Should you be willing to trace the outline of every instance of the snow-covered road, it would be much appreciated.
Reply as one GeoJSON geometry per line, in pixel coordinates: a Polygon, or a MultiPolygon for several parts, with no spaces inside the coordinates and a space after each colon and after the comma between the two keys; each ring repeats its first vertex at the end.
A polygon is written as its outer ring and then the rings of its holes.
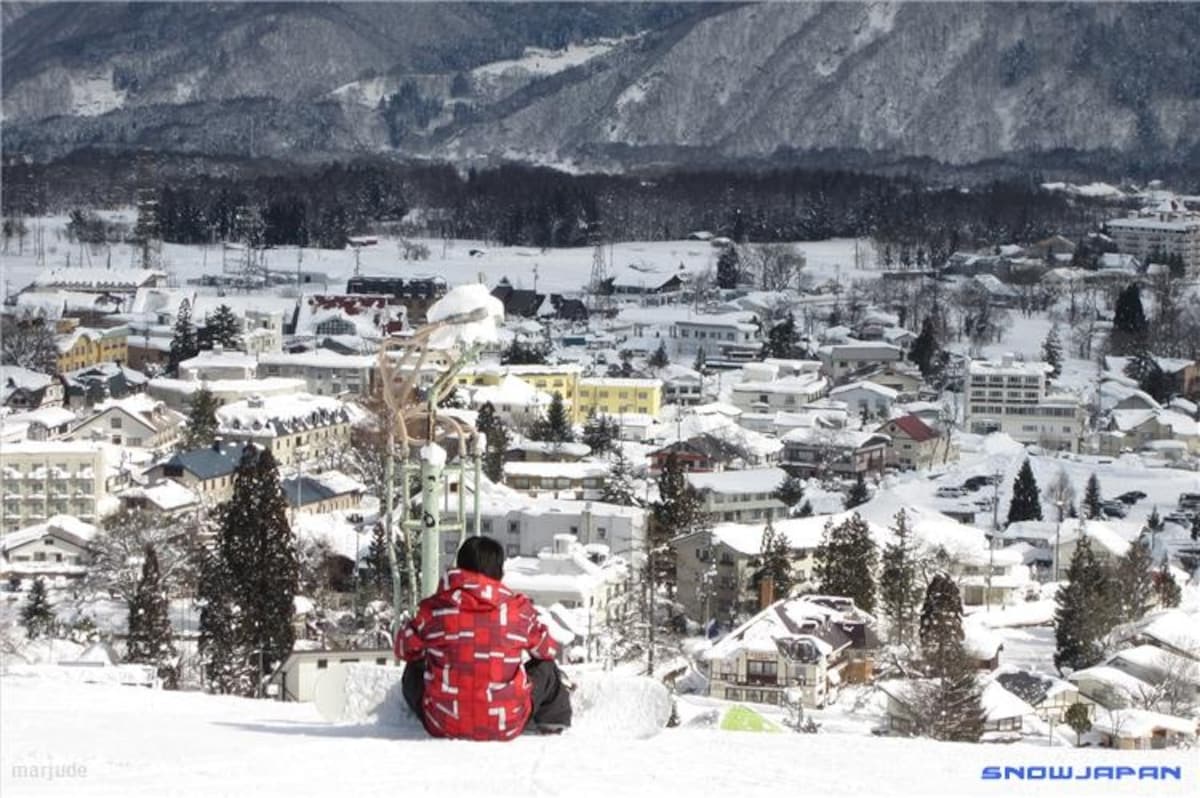
{"type": "Polygon", "coordinates": [[[1195,795],[1197,751],[1116,752],[1014,745],[964,745],[841,734],[758,734],[674,729],[642,742],[573,732],[562,737],[526,736],[505,745],[430,740],[396,728],[331,726],[321,722],[311,706],[22,678],[0,678],[0,794],[7,796],[230,796],[406,795],[528,797],[543,795],[583,796],[972,795],[1195,795]],[[1183,780],[1162,783],[1061,781],[1024,783],[979,780],[982,766],[1012,764],[1183,766],[1183,780]],[[75,774],[54,778],[32,775],[39,766],[60,773],[73,764],[75,774]]]}

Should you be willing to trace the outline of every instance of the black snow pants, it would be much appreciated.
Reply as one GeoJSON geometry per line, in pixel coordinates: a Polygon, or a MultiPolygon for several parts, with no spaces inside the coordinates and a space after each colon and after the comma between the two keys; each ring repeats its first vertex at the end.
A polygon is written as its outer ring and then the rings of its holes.
{"type": "MultiPolygon", "coordinates": [[[[523,664],[532,688],[532,711],[531,722],[538,726],[567,727],[571,726],[572,710],[569,691],[563,684],[557,665],[553,661],[532,659],[523,664]]],[[[406,664],[402,679],[402,691],[406,703],[418,718],[423,718],[422,701],[424,686],[424,660],[420,659],[406,664]]]]}

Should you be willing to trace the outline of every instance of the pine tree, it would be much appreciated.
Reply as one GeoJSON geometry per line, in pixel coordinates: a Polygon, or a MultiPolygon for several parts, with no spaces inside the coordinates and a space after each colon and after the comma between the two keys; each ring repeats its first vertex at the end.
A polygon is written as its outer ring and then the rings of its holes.
{"type": "Polygon", "coordinates": [[[22,609],[20,615],[20,622],[25,629],[29,640],[52,635],[56,623],[54,610],[48,598],[45,582],[42,577],[38,577],[33,582],[26,605],[22,609]]]}
{"type": "Polygon", "coordinates": [[[605,416],[600,416],[593,409],[584,425],[583,436],[583,443],[589,447],[593,455],[600,455],[610,451],[614,448],[614,431],[613,426],[605,416]]]}
{"type": "Polygon", "coordinates": [[[737,288],[739,277],[739,257],[735,247],[729,246],[723,249],[718,257],[717,264],[717,287],[726,290],[737,288]]]}
{"type": "Polygon", "coordinates": [[[196,356],[199,350],[196,332],[191,322],[191,307],[189,301],[184,299],[180,304],[176,318],[168,358],[168,370],[170,374],[177,375],[179,364],[184,361],[196,356]]]}
{"type": "Polygon", "coordinates": [[[560,443],[574,442],[574,433],[561,393],[555,392],[544,418],[538,420],[533,426],[530,432],[531,437],[540,441],[560,443]]]}
{"type": "Polygon", "coordinates": [[[785,359],[795,357],[800,345],[794,315],[790,310],[784,319],[769,330],[766,342],[763,345],[762,352],[763,358],[778,358],[785,359]]]}
{"type": "Polygon", "coordinates": [[[235,690],[258,689],[262,679],[291,652],[294,640],[292,622],[299,577],[299,559],[295,537],[287,522],[287,505],[279,483],[277,466],[270,451],[247,447],[235,475],[233,496],[221,509],[221,524],[218,541],[217,565],[213,574],[217,588],[227,592],[213,597],[224,600],[236,632],[233,638],[233,682],[235,690]],[[250,658],[238,663],[238,656],[250,658]]]}
{"type": "Polygon", "coordinates": [[[206,388],[200,388],[191,398],[188,418],[177,447],[179,452],[184,452],[211,446],[216,436],[219,425],[216,413],[221,404],[214,394],[206,388]]]}
{"type": "Polygon", "coordinates": [[[682,463],[676,454],[671,453],[667,458],[658,479],[659,499],[651,509],[651,546],[654,551],[655,563],[654,585],[665,585],[673,591],[675,580],[673,557],[670,541],[680,535],[692,531],[697,524],[702,514],[699,495],[687,480],[682,463]]]}
{"type": "Polygon", "coordinates": [[[134,598],[128,605],[128,632],[126,662],[153,665],[165,688],[174,689],[177,685],[177,667],[178,653],[175,647],[169,615],[169,604],[159,569],[158,557],[154,547],[149,545],[145,547],[141,575],[134,598]]]}
{"type": "Polygon", "coordinates": [[[665,340],[660,340],[658,347],[648,360],[648,365],[653,368],[658,369],[664,368],[670,364],[670,358],[666,346],[665,340]]]}
{"type": "Polygon", "coordinates": [[[237,317],[229,306],[225,304],[220,304],[214,313],[208,316],[205,321],[206,335],[211,345],[219,345],[228,350],[238,350],[242,348],[241,325],[237,317]]]}
{"type": "Polygon", "coordinates": [[[933,320],[927,316],[922,325],[921,332],[915,340],[909,352],[908,359],[918,367],[923,377],[928,379],[933,376],[938,359],[938,355],[940,348],[936,336],[933,320]]]}
{"type": "Polygon", "coordinates": [[[814,513],[810,500],[805,500],[797,513],[797,517],[802,518],[811,517],[814,513]]]}
{"type": "Polygon", "coordinates": [[[1148,323],[1140,297],[1140,289],[1137,283],[1130,283],[1118,297],[1114,313],[1113,326],[1110,338],[1110,349],[1114,355],[1124,355],[1137,350],[1144,342],[1148,327],[1148,323]]]}
{"type": "Polygon", "coordinates": [[[1146,529],[1156,534],[1161,532],[1164,530],[1165,524],[1161,518],[1157,510],[1157,506],[1152,508],[1152,512],[1146,522],[1146,529]]]}
{"type": "Polygon", "coordinates": [[[905,645],[910,642],[917,615],[918,604],[922,599],[916,560],[916,549],[906,511],[902,508],[896,515],[891,529],[895,538],[885,546],[881,558],[879,598],[883,618],[887,620],[889,640],[894,643],[905,645]]]}
{"type": "Polygon", "coordinates": [[[1082,507],[1084,518],[1091,520],[1101,519],[1102,515],[1102,505],[1101,488],[1097,475],[1093,472],[1090,476],[1086,484],[1082,507]]]}
{"type": "Polygon", "coordinates": [[[1144,533],[1132,542],[1124,555],[1117,561],[1115,576],[1119,591],[1117,596],[1120,606],[1122,622],[1134,621],[1143,617],[1154,593],[1153,565],[1149,541],[1144,533]]]}
{"type": "Polygon", "coordinates": [[[787,537],[776,529],[769,518],[763,530],[760,546],[760,566],[753,576],[755,586],[765,579],[770,579],[773,584],[773,595],[778,599],[788,597],[795,582],[792,570],[791,552],[787,537]]]}
{"type": "Polygon", "coordinates": [[[697,353],[693,363],[693,370],[702,375],[707,373],[707,360],[705,350],[702,348],[697,351],[697,353]]]}
{"type": "Polygon", "coordinates": [[[795,475],[788,474],[773,493],[773,497],[784,504],[788,515],[795,515],[804,499],[804,481],[795,475]]]}
{"type": "Polygon", "coordinates": [[[1042,359],[1051,366],[1050,377],[1054,379],[1060,376],[1062,369],[1062,348],[1059,336],[1057,322],[1051,328],[1042,344],[1042,359]]]}
{"type": "Polygon", "coordinates": [[[1200,541],[1200,513],[1193,516],[1190,536],[1192,541],[1200,541]]]}
{"type": "Polygon", "coordinates": [[[391,561],[388,551],[387,531],[383,522],[375,524],[366,559],[366,579],[373,593],[380,598],[390,598],[392,591],[392,578],[391,561]]]}
{"type": "Polygon", "coordinates": [[[622,447],[616,447],[614,457],[601,494],[601,501],[622,506],[639,506],[634,491],[631,466],[622,447]]]}
{"type": "Polygon", "coordinates": [[[1098,664],[1104,657],[1104,639],[1115,623],[1114,600],[1114,588],[1103,565],[1093,551],[1089,537],[1081,535],[1078,541],[1067,572],[1067,582],[1059,588],[1056,597],[1055,629],[1056,645],[1054,663],[1061,673],[1064,667],[1076,670],[1098,664]]]}
{"type": "Polygon", "coordinates": [[[1164,608],[1174,608],[1179,606],[1182,598],[1182,593],[1181,589],[1170,572],[1165,562],[1162,567],[1153,573],[1153,584],[1156,597],[1160,605],[1164,608]]]}
{"type": "Polygon", "coordinates": [[[496,413],[493,405],[486,401],[479,409],[476,420],[476,429],[486,437],[486,444],[483,456],[482,469],[487,478],[496,484],[503,481],[503,466],[506,452],[510,442],[510,437],[506,426],[496,413]]]}
{"type": "Polygon", "coordinates": [[[1064,721],[1077,734],[1077,748],[1081,743],[1081,735],[1091,730],[1092,724],[1090,716],[1090,712],[1087,705],[1082,703],[1077,702],[1068,707],[1064,715],[1064,721]]]}
{"type": "Polygon", "coordinates": [[[919,627],[922,655],[922,667],[929,681],[918,685],[915,711],[920,732],[935,739],[951,741],[976,741],[982,736],[984,716],[981,699],[982,692],[975,676],[975,669],[963,645],[962,604],[958,587],[948,575],[939,572],[928,584],[921,610],[919,627]]]}
{"type": "Polygon", "coordinates": [[[242,608],[235,603],[235,589],[229,569],[219,547],[203,552],[197,594],[200,607],[200,634],[198,644],[206,685],[210,692],[248,696],[254,693],[256,683],[251,657],[242,643],[244,615],[242,608]]]}
{"type": "Polygon", "coordinates": [[[1013,483],[1013,495],[1009,508],[1007,519],[1008,524],[1023,521],[1043,519],[1038,486],[1031,467],[1030,461],[1026,458],[1013,483]]]}
{"type": "Polygon", "coordinates": [[[815,564],[814,575],[819,582],[821,594],[853,598],[857,607],[869,613],[873,611],[875,602],[875,569],[878,557],[878,553],[867,523],[856,513],[840,524],[826,523],[823,537],[814,554],[815,564]]]}
{"type": "Polygon", "coordinates": [[[869,490],[865,483],[862,473],[859,473],[854,484],[848,492],[844,501],[844,509],[850,510],[863,504],[870,500],[871,495],[869,490]]]}

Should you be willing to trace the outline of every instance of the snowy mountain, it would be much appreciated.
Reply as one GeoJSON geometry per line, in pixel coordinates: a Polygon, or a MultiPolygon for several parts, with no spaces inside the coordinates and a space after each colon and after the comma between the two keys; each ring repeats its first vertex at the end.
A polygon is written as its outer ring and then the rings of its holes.
{"type": "Polygon", "coordinates": [[[1189,4],[832,4],[572,6],[306,4],[44,5],[5,14],[4,91],[9,151],[51,158],[84,146],[307,158],[368,151],[435,157],[494,157],[594,167],[791,158],[852,165],[925,158],[962,165],[1000,158],[1033,162],[1050,153],[1182,164],[1200,151],[1200,59],[1193,45],[1200,31],[1200,7],[1189,4]]]}

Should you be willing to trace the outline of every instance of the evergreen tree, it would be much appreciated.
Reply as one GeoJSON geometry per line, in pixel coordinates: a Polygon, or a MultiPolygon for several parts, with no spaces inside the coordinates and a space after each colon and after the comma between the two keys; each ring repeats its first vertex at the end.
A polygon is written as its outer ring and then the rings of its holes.
{"type": "Polygon", "coordinates": [[[510,345],[501,352],[501,365],[515,365],[546,364],[549,353],[549,349],[544,345],[527,342],[519,337],[514,337],[510,345]]]}
{"type": "Polygon", "coordinates": [[[1157,506],[1152,508],[1152,514],[1147,518],[1146,525],[1146,529],[1155,534],[1162,532],[1165,526],[1165,522],[1161,518],[1157,510],[1157,506]]]}
{"type": "Polygon", "coordinates": [[[1180,605],[1182,594],[1181,589],[1171,574],[1165,562],[1162,567],[1153,573],[1153,583],[1155,595],[1162,608],[1174,608],[1180,605]]]}
{"type": "Polygon", "coordinates": [[[1118,297],[1114,313],[1113,325],[1110,341],[1110,349],[1114,355],[1124,355],[1137,350],[1144,342],[1149,327],[1140,296],[1140,289],[1137,283],[1130,283],[1118,297]]]}
{"type": "Polygon", "coordinates": [[[1157,360],[1145,344],[1141,344],[1125,365],[1124,371],[1125,375],[1133,379],[1137,380],[1139,389],[1143,391],[1162,404],[1168,401],[1172,392],[1171,382],[1162,369],[1157,360]]]}
{"type": "Polygon", "coordinates": [[[1193,516],[1190,538],[1194,541],[1200,541],[1200,512],[1193,516]]]}
{"type": "Polygon", "coordinates": [[[225,304],[220,304],[214,313],[208,316],[205,321],[206,335],[210,345],[220,345],[227,350],[240,350],[242,346],[241,325],[237,317],[229,306],[225,304]]]}
{"type": "Polygon", "coordinates": [[[737,288],[740,275],[740,260],[736,247],[728,246],[721,251],[717,261],[717,275],[716,279],[718,288],[727,290],[737,288]]]}
{"type": "Polygon", "coordinates": [[[235,587],[227,564],[219,548],[203,551],[198,588],[198,602],[200,606],[200,634],[198,644],[206,685],[210,692],[248,696],[253,694],[257,681],[254,677],[253,662],[245,646],[241,644],[243,637],[244,611],[235,602],[235,587]]]}
{"type": "Polygon", "coordinates": [[[1117,596],[1120,606],[1122,622],[1134,621],[1142,618],[1153,597],[1154,591],[1153,566],[1150,543],[1144,532],[1138,539],[1131,543],[1125,554],[1117,561],[1115,576],[1119,592],[1117,596]]]}
{"type": "Polygon", "coordinates": [[[926,317],[923,322],[922,327],[909,352],[908,359],[918,367],[923,377],[928,379],[933,376],[937,365],[940,346],[937,340],[934,324],[932,318],[926,317]]]}
{"type": "Polygon", "coordinates": [[[651,509],[651,545],[655,560],[655,572],[652,576],[655,585],[665,585],[673,591],[675,581],[673,558],[670,541],[680,535],[692,531],[699,521],[702,514],[699,495],[687,480],[682,463],[676,454],[671,453],[666,459],[663,470],[658,478],[659,500],[651,509]]]}
{"type": "Polygon", "coordinates": [[[639,506],[633,487],[631,466],[622,447],[615,447],[615,454],[601,494],[601,501],[622,506],[639,506]]]}
{"type": "Polygon", "coordinates": [[[1053,380],[1060,376],[1062,369],[1062,348],[1059,336],[1057,322],[1051,328],[1042,344],[1042,359],[1051,366],[1050,376],[1053,380]]]}
{"type": "Polygon", "coordinates": [[[854,484],[846,495],[844,502],[844,508],[849,510],[859,506],[869,501],[871,495],[869,490],[865,483],[862,473],[859,473],[854,484]]]}
{"type": "Polygon", "coordinates": [[[878,553],[867,523],[856,513],[837,526],[827,521],[822,540],[814,554],[815,564],[814,575],[819,582],[821,594],[853,598],[857,607],[869,613],[873,611],[875,602],[875,569],[878,557],[878,553]]]}
{"type": "Polygon", "coordinates": [[[184,299],[180,304],[176,318],[168,358],[168,370],[170,374],[177,375],[179,363],[196,356],[199,350],[196,332],[191,322],[191,307],[189,301],[184,299]]]}
{"type": "Polygon", "coordinates": [[[1085,492],[1081,509],[1085,518],[1091,520],[1101,519],[1102,515],[1102,507],[1101,488],[1097,475],[1093,472],[1086,483],[1085,492]]]}
{"type": "Polygon", "coordinates": [[[805,500],[797,513],[797,517],[803,518],[810,517],[814,514],[814,512],[810,501],[805,500]]]}
{"type": "Polygon", "coordinates": [[[1077,734],[1077,748],[1081,743],[1081,735],[1091,730],[1092,726],[1088,705],[1077,702],[1068,707],[1064,715],[1064,721],[1077,734]]]}
{"type": "Polygon", "coordinates": [[[555,392],[544,418],[538,420],[533,424],[530,434],[533,439],[546,442],[563,443],[574,442],[574,432],[560,392],[555,392]]]}
{"type": "Polygon", "coordinates": [[[702,375],[707,374],[707,360],[705,350],[702,348],[697,351],[697,353],[693,363],[693,370],[702,375]]]}
{"type": "Polygon", "coordinates": [[[929,583],[921,609],[919,627],[922,655],[922,666],[929,681],[920,684],[916,692],[915,711],[920,732],[935,739],[953,741],[977,741],[982,736],[984,716],[981,699],[982,691],[976,679],[974,666],[963,646],[962,605],[958,587],[948,575],[939,572],[929,583]]]}
{"type": "Polygon", "coordinates": [[[773,497],[785,505],[786,513],[790,516],[795,515],[804,499],[804,480],[789,473],[773,493],[773,497]]]}
{"type": "Polygon", "coordinates": [[[795,357],[799,348],[799,341],[794,314],[789,311],[784,320],[773,326],[769,331],[762,348],[762,357],[767,358],[777,358],[786,359],[795,357]]]}
{"type": "Polygon", "coordinates": [[[233,629],[230,682],[234,691],[257,690],[263,678],[290,653],[294,640],[292,622],[299,579],[299,557],[295,537],[287,522],[287,505],[279,483],[277,466],[270,451],[248,446],[236,472],[232,499],[220,508],[221,521],[215,562],[210,575],[218,592],[211,597],[223,603],[233,629]]]}
{"type": "Polygon", "coordinates": [[[883,618],[887,621],[889,641],[903,645],[910,642],[917,615],[918,604],[921,600],[921,590],[917,568],[915,544],[906,512],[902,508],[896,515],[891,529],[895,538],[885,546],[881,558],[879,598],[883,618]]]}
{"type": "Polygon", "coordinates": [[[25,629],[29,639],[36,639],[44,636],[48,637],[52,635],[56,622],[53,608],[48,598],[45,582],[42,577],[37,577],[33,582],[26,605],[22,609],[20,615],[20,622],[25,629]]]}
{"type": "Polygon", "coordinates": [[[211,446],[216,436],[219,425],[216,413],[221,404],[214,394],[206,388],[201,388],[191,398],[188,418],[177,447],[179,451],[184,452],[211,446]]]}
{"type": "Polygon", "coordinates": [[[503,467],[505,455],[510,442],[510,437],[506,426],[496,413],[493,404],[486,401],[479,409],[476,420],[476,429],[486,437],[486,444],[483,456],[482,468],[487,478],[496,484],[503,481],[503,467]]]}
{"type": "Polygon", "coordinates": [[[598,415],[593,409],[585,423],[583,433],[583,443],[589,447],[593,455],[601,455],[614,449],[615,422],[610,422],[606,416],[598,415]]]}
{"type": "Polygon", "coordinates": [[[1029,460],[1026,458],[1015,479],[1013,486],[1013,495],[1009,508],[1007,519],[1008,524],[1023,521],[1043,519],[1039,490],[1029,460]]]}
{"type": "Polygon", "coordinates": [[[771,520],[767,519],[760,545],[760,566],[754,575],[753,580],[756,587],[765,579],[770,579],[774,585],[773,594],[776,599],[787,598],[795,582],[792,570],[792,558],[787,536],[776,530],[771,520]]]}
{"type": "Polygon", "coordinates": [[[387,533],[384,523],[380,522],[375,524],[366,559],[366,578],[371,591],[380,598],[390,599],[392,591],[392,578],[391,561],[388,551],[387,533]]]}
{"type": "Polygon", "coordinates": [[[167,689],[174,689],[177,685],[178,652],[175,647],[169,615],[169,604],[160,571],[158,558],[154,546],[146,545],[141,574],[135,596],[128,606],[128,635],[125,661],[155,666],[158,677],[167,689]]]}
{"type": "Polygon", "coordinates": [[[648,360],[648,365],[653,368],[660,369],[665,367],[670,364],[670,358],[666,346],[665,340],[660,340],[658,347],[648,360]]]}
{"type": "Polygon", "coordinates": [[[1103,565],[1094,553],[1089,538],[1081,534],[1067,572],[1067,583],[1060,587],[1056,596],[1055,630],[1056,644],[1054,663],[1061,673],[1064,667],[1074,670],[1090,667],[1101,662],[1104,656],[1104,639],[1115,623],[1114,598],[1115,589],[1103,565]]]}

